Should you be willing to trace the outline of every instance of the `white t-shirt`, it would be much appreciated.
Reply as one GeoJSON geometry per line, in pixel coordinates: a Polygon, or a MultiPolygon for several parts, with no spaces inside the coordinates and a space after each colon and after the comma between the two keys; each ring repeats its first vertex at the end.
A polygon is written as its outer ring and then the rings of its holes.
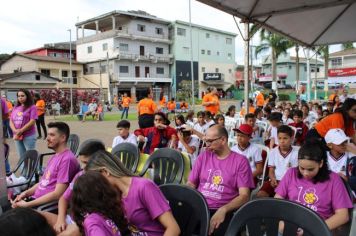
{"type": "Polygon", "coordinates": [[[199,123],[195,123],[197,124],[194,124],[193,129],[194,129],[199,132],[203,134],[205,134],[206,131],[209,127],[207,123],[205,123],[202,127],[199,123]]]}
{"type": "Polygon", "coordinates": [[[294,122],[291,118],[287,117],[289,118],[283,117],[282,120],[284,125],[289,125],[290,123],[294,123],[294,122]]]}
{"type": "Polygon", "coordinates": [[[248,159],[252,171],[253,173],[256,169],[256,164],[262,162],[262,157],[261,155],[262,151],[257,145],[250,143],[250,144],[247,148],[243,149],[242,149],[237,145],[233,146],[231,149],[231,150],[244,156],[248,159]]]}
{"type": "Polygon", "coordinates": [[[207,122],[207,126],[208,128],[216,123],[215,122],[214,120],[209,120],[211,121],[207,122]]]}
{"type": "Polygon", "coordinates": [[[124,140],[121,136],[117,136],[113,139],[112,148],[113,148],[117,145],[121,143],[131,143],[137,146],[137,137],[132,133],[130,133],[128,137],[125,139],[124,140]]]}
{"type": "MultiPolygon", "coordinates": [[[[191,136],[191,139],[189,143],[188,142],[188,146],[193,147],[195,147],[195,150],[193,154],[190,154],[191,160],[192,167],[193,165],[194,164],[198,154],[200,141],[196,136],[191,136]]],[[[178,149],[179,149],[183,152],[189,153],[188,152],[184,145],[179,141],[178,144],[178,149]]]]}
{"type": "Polygon", "coordinates": [[[281,180],[286,172],[290,167],[297,167],[298,165],[298,151],[299,149],[295,147],[291,147],[290,151],[284,155],[281,153],[279,147],[274,147],[270,152],[268,156],[268,166],[271,167],[275,167],[275,175],[277,180],[281,180]]]}
{"type": "Polygon", "coordinates": [[[278,137],[277,128],[278,127],[272,127],[271,125],[270,138],[274,138],[275,144],[278,145],[279,145],[278,137]]]}
{"type": "Polygon", "coordinates": [[[346,174],[346,169],[347,159],[352,156],[351,154],[347,152],[343,154],[337,159],[328,151],[327,154],[328,160],[328,166],[330,170],[336,173],[342,172],[345,176],[346,174]]]}

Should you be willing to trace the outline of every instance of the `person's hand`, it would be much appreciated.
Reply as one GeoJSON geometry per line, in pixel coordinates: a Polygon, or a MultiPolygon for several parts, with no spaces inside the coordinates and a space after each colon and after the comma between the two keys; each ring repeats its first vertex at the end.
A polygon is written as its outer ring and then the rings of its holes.
{"type": "Polygon", "coordinates": [[[138,136],[138,141],[141,142],[145,142],[145,137],[141,135],[138,136]]]}
{"type": "Polygon", "coordinates": [[[15,203],[22,200],[27,197],[27,195],[26,191],[22,192],[21,194],[17,195],[15,199],[12,201],[11,202],[11,203],[15,203]]]}
{"type": "Polygon", "coordinates": [[[185,131],[192,131],[193,128],[189,125],[185,124],[180,127],[184,128],[185,131]]]}
{"type": "Polygon", "coordinates": [[[60,219],[58,218],[54,226],[53,227],[57,234],[58,234],[64,231],[65,230],[67,225],[65,219],[63,220],[64,219],[60,219]]]}
{"type": "Polygon", "coordinates": [[[276,179],[275,178],[270,180],[271,181],[271,185],[273,188],[277,187],[278,183],[276,179]]]}
{"type": "Polygon", "coordinates": [[[21,201],[13,202],[12,203],[12,208],[22,207],[23,208],[29,207],[28,202],[27,202],[23,200],[19,200],[21,201]]]}
{"type": "Polygon", "coordinates": [[[157,123],[156,128],[161,129],[165,129],[168,127],[166,125],[162,124],[158,124],[157,123]]]}
{"type": "Polygon", "coordinates": [[[224,223],[225,217],[227,212],[224,207],[220,207],[211,218],[210,222],[209,235],[211,235],[214,231],[214,230],[218,228],[223,221],[224,223]]]}

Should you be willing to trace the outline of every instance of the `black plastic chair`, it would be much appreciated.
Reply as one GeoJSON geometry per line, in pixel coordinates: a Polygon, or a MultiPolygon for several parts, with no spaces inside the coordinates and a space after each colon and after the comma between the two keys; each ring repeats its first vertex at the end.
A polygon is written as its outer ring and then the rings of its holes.
{"type": "Polygon", "coordinates": [[[27,185],[26,188],[27,190],[30,186],[33,178],[37,170],[37,169],[39,162],[39,153],[35,150],[29,150],[24,153],[24,154],[17,166],[12,172],[15,173],[19,170],[23,164],[23,168],[21,172],[21,176],[25,177],[26,181],[25,181],[21,183],[12,185],[8,185],[7,188],[17,187],[27,185]]]}
{"type": "Polygon", "coordinates": [[[76,155],[77,153],[80,141],[80,139],[78,135],[76,134],[70,134],[67,141],[67,145],[72,152],[72,153],[76,155]]]}
{"type": "Polygon", "coordinates": [[[153,181],[158,185],[170,183],[181,183],[183,175],[184,169],[184,160],[182,154],[176,150],[169,148],[162,148],[155,151],[149,158],[146,162],[139,176],[144,176],[148,169],[151,167],[153,168],[153,181]]]}
{"type": "Polygon", "coordinates": [[[258,236],[274,236],[278,235],[279,222],[284,220],[284,230],[283,235],[290,236],[295,236],[298,229],[299,228],[303,229],[303,236],[330,236],[332,235],[325,222],[317,213],[310,209],[297,203],[281,199],[271,198],[264,198],[250,201],[240,208],[234,215],[224,236],[233,236],[238,235],[239,231],[246,225],[249,235],[258,236]]]}
{"type": "Polygon", "coordinates": [[[137,146],[131,143],[121,143],[117,145],[112,149],[111,153],[119,158],[126,168],[130,170],[134,173],[136,172],[140,156],[140,154],[139,150],[137,146]]]}
{"type": "MultiPolygon", "coordinates": [[[[349,235],[350,231],[351,231],[352,221],[354,215],[353,214],[353,208],[352,208],[348,210],[349,214],[349,218],[350,220],[348,222],[334,230],[336,235],[349,235]]],[[[348,182],[344,179],[340,177],[343,182],[345,187],[352,202],[354,201],[354,198],[353,191],[350,186],[348,182]]]]}
{"type": "Polygon", "coordinates": [[[210,218],[210,213],[205,199],[201,193],[194,189],[185,185],[169,184],[160,185],[160,189],[168,201],[175,219],[176,219],[181,231],[181,236],[189,236],[193,235],[200,236],[204,236],[208,235],[210,218]]]}

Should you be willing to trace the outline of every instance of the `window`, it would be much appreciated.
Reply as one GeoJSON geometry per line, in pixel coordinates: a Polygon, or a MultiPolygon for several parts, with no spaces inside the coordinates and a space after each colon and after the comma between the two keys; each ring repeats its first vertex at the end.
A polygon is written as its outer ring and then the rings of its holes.
{"type": "Polygon", "coordinates": [[[332,57],[331,62],[332,67],[342,66],[342,59],[340,58],[333,58],[332,57]]]}
{"type": "Polygon", "coordinates": [[[87,52],[88,54],[92,53],[92,46],[88,46],[87,48],[87,52]]]}
{"type": "Polygon", "coordinates": [[[203,48],[201,51],[201,54],[205,54],[205,50],[203,48]]]}
{"type": "Polygon", "coordinates": [[[226,44],[232,44],[232,38],[226,38],[226,44]]]}
{"type": "Polygon", "coordinates": [[[207,55],[211,55],[211,51],[209,50],[207,50],[207,55]]]}
{"type": "Polygon", "coordinates": [[[89,67],[89,74],[93,74],[94,72],[94,67],[90,66],[92,67],[89,67]]]}
{"type": "Polygon", "coordinates": [[[201,68],[203,73],[205,72],[205,67],[203,67],[201,68]]]}
{"type": "Polygon", "coordinates": [[[68,77],[68,73],[69,75],[68,71],[64,70],[62,72],[62,77],[68,77]]]}
{"type": "Polygon", "coordinates": [[[72,75],[73,79],[72,77],[73,81],[73,84],[77,84],[77,71],[72,71],[72,75]]]}
{"type": "Polygon", "coordinates": [[[231,60],[232,58],[232,54],[230,53],[228,53],[228,59],[231,60]]]}
{"type": "Polygon", "coordinates": [[[157,67],[156,70],[156,74],[164,74],[164,68],[160,67],[157,67]]]}
{"type": "Polygon", "coordinates": [[[120,73],[129,73],[129,67],[127,66],[120,66],[119,69],[120,73]]]}
{"type": "Polygon", "coordinates": [[[38,74],[36,75],[35,76],[35,80],[39,81],[40,79],[40,75],[38,74]]]}
{"type": "Polygon", "coordinates": [[[206,38],[210,38],[210,34],[208,33],[206,33],[206,38]]]}
{"type": "Polygon", "coordinates": [[[145,32],[145,25],[138,24],[137,26],[137,30],[141,32],[145,32]]]}
{"type": "Polygon", "coordinates": [[[129,49],[129,45],[124,43],[120,43],[119,46],[119,50],[123,52],[127,52],[129,49]]]}
{"type": "Polygon", "coordinates": [[[219,68],[215,68],[215,73],[219,73],[219,68]]]}
{"type": "Polygon", "coordinates": [[[163,48],[157,47],[156,48],[156,54],[163,54],[163,48]]]}
{"type": "Polygon", "coordinates": [[[217,56],[221,55],[220,54],[219,50],[218,52],[217,50],[217,56]]]}
{"type": "Polygon", "coordinates": [[[103,51],[107,51],[108,49],[108,45],[109,44],[106,43],[102,44],[102,49],[103,51]]]}
{"type": "Polygon", "coordinates": [[[41,69],[41,73],[46,75],[49,76],[50,76],[50,70],[48,69],[41,69]]]}
{"type": "Polygon", "coordinates": [[[177,28],[177,35],[184,36],[186,36],[186,29],[181,28],[177,28]]]}
{"type": "Polygon", "coordinates": [[[101,73],[105,73],[108,71],[106,70],[107,66],[105,65],[101,65],[101,69],[100,67],[101,73]]]}
{"type": "Polygon", "coordinates": [[[155,28],[155,30],[156,34],[161,35],[163,35],[163,28],[155,28]]]}
{"type": "Polygon", "coordinates": [[[293,69],[292,68],[291,64],[290,66],[289,64],[289,70],[293,69]]]}

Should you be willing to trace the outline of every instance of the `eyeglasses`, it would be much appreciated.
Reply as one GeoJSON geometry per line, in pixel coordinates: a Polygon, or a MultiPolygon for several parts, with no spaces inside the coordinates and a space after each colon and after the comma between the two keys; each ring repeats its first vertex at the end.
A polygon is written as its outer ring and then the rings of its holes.
{"type": "Polygon", "coordinates": [[[222,136],[219,137],[214,139],[205,139],[205,143],[209,145],[210,144],[211,144],[215,141],[221,138],[222,136]]]}

